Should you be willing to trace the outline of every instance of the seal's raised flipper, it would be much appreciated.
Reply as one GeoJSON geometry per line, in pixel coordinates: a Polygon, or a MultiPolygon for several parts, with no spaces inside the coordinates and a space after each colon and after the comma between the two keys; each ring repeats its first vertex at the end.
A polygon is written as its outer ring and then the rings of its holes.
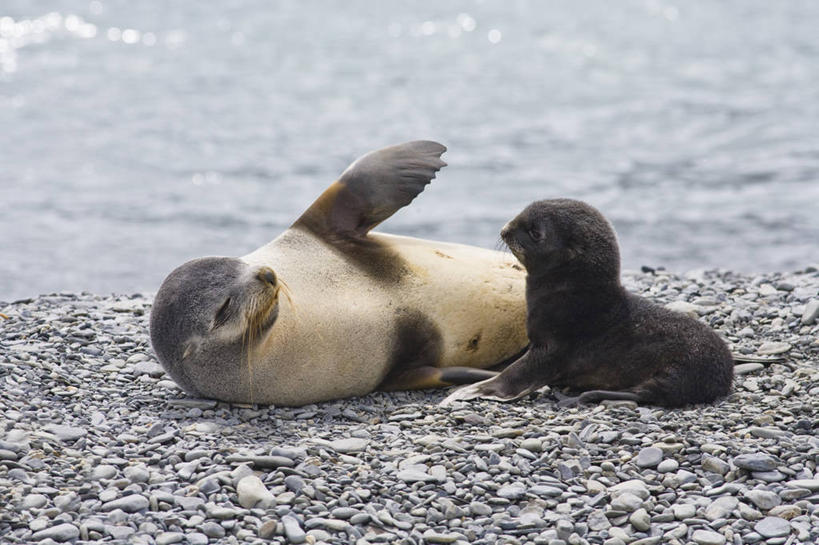
{"type": "Polygon", "coordinates": [[[439,158],[446,150],[446,146],[430,141],[413,141],[368,153],[351,164],[342,174],[304,213],[295,223],[293,227],[304,227],[325,238],[363,239],[371,229],[411,202],[435,176],[436,172],[447,164],[439,158]]]}
{"type": "Polygon", "coordinates": [[[496,372],[480,369],[457,366],[442,368],[423,366],[404,371],[387,377],[377,389],[384,391],[436,388],[460,384],[469,384],[497,376],[496,372]]]}

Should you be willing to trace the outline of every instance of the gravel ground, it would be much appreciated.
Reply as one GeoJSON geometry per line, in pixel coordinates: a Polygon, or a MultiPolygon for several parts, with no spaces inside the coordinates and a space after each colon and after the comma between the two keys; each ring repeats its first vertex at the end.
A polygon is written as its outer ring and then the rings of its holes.
{"type": "Polygon", "coordinates": [[[631,544],[817,543],[819,531],[819,272],[812,267],[796,273],[748,276],[722,271],[672,275],[662,271],[625,274],[624,282],[631,290],[695,315],[721,332],[738,354],[781,358],[778,362],[739,364],[735,392],[719,404],[671,411],[621,401],[558,411],[548,390],[514,404],[478,402],[438,408],[445,391],[392,393],[295,408],[233,405],[185,397],[165,375],[151,352],[147,332],[150,297],[55,294],[0,306],[0,543],[106,542],[159,544],[186,543],[454,543],[631,544]]]}

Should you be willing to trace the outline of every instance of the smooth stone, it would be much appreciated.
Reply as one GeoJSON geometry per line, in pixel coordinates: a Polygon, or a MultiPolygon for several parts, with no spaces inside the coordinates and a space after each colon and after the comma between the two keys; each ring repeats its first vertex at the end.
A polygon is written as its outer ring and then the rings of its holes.
{"type": "Polygon", "coordinates": [[[92,480],[110,479],[114,478],[118,472],[118,468],[112,465],[104,464],[98,466],[93,469],[91,476],[92,480]]]}
{"type": "Polygon", "coordinates": [[[677,471],[679,467],[679,463],[673,459],[665,459],[657,465],[657,471],[660,473],[668,473],[677,471]]]}
{"type": "Polygon", "coordinates": [[[737,508],[739,502],[737,498],[732,496],[723,496],[713,501],[706,509],[704,515],[707,520],[712,521],[722,518],[728,518],[732,511],[737,508]]]}
{"type": "Polygon", "coordinates": [[[461,536],[458,534],[445,534],[437,532],[431,529],[425,531],[423,535],[425,542],[430,543],[439,543],[444,544],[453,543],[457,541],[461,536]]]}
{"type": "Polygon", "coordinates": [[[712,531],[699,529],[693,532],[692,538],[698,545],[724,545],[726,542],[726,538],[722,534],[712,531]]]}
{"type": "Polygon", "coordinates": [[[761,355],[774,355],[783,353],[787,352],[791,349],[791,345],[786,342],[773,341],[771,342],[765,342],[758,348],[757,353],[761,355]]]}
{"type": "Polygon", "coordinates": [[[78,527],[69,523],[63,523],[36,532],[30,537],[35,541],[41,541],[49,539],[59,542],[63,542],[77,539],[80,535],[80,531],[78,527]]]}
{"type": "Polygon", "coordinates": [[[515,500],[521,497],[526,494],[526,489],[524,485],[517,483],[506,485],[499,488],[497,492],[497,496],[503,498],[511,500],[515,500]]]}
{"type": "Polygon", "coordinates": [[[144,483],[148,481],[150,475],[148,469],[144,466],[138,465],[126,467],[123,471],[124,476],[132,482],[135,483],[144,483]]]}
{"type": "Polygon", "coordinates": [[[66,442],[75,441],[80,438],[85,436],[87,432],[84,428],[76,427],[66,425],[51,424],[44,426],[43,430],[54,435],[59,439],[66,442]]]}
{"type": "Polygon", "coordinates": [[[789,522],[783,518],[770,516],[762,519],[754,525],[754,530],[765,538],[773,538],[786,536],[790,534],[791,530],[791,526],[789,522]]]}
{"type": "Polygon", "coordinates": [[[474,501],[470,503],[469,508],[471,514],[477,516],[481,517],[490,516],[493,511],[491,507],[486,504],[481,502],[474,501]]]}
{"type": "Polygon", "coordinates": [[[188,545],[207,545],[210,541],[209,537],[202,533],[194,532],[185,535],[188,545]]]}
{"type": "Polygon", "coordinates": [[[647,511],[642,508],[640,508],[635,511],[629,516],[629,521],[636,530],[641,531],[648,531],[651,526],[651,522],[650,517],[647,511]]]}
{"type": "Polygon", "coordinates": [[[675,504],[671,508],[675,518],[678,520],[682,520],[692,518],[696,515],[696,505],[692,504],[675,504]]]}
{"type": "Polygon", "coordinates": [[[147,375],[154,378],[158,378],[165,374],[164,370],[160,364],[152,361],[142,361],[135,364],[133,367],[132,373],[137,376],[143,375],[147,375]]]}
{"type": "Polygon", "coordinates": [[[804,325],[811,325],[819,319],[819,299],[811,299],[805,306],[803,313],[801,317],[801,323],[804,325]]]}
{"type": "Polygon", "coordinates": [[[178,532],[160,532],[155,538],[156,545],[171,545],[175,543],[179,543],[185,539],[185,534],[178,532]]]}
{"type": "Polygon", "coordinates": [[[238,501],[241,506],[249,509],[257,506],[263,508],[267,508],[275,503],[275,498],[260,479],[254,475],[249,475],[240,479],[236,487],[238,501]]]}
{"type": "Polygon", "coordinates": [[[734,366],[734,375],[743,375],[752,373],[756,372],[765,368],[764,364],[758,363],[742,363],[734,366]]]}
{"type": "Polygon", "coordinates": [[[611,525],[608,518],[602,509],[596,509],[589,514],[586,521],[588,528],[592,531],[597,532],[609,529],[611,525]]]}
{"type": "Polygon", "coordinates": [[[349,519],[360,512],[358,509],[347,507],[338,507],[334,509],[330,513],[334,518],[346,520],[349,519]]]}
{"type": "Polygon", "coordinates": [[[760,480],[767,482],[777,482],[785,480],[787,477],[785,474],[777,470],[772,471],[766,471],[752,472],[752,478],[760,480]]]}
{"type": "Polygon", "coordinates": [[[359,438],[347,438],[331,441],[329,446],[338,452],[346,454],[356,453],[365,450],[369,442],[368,440],[359,438]]]}
{"type": "Polygon", "coordinates": [[[287,539],[292,543],[296,544],[303,543],[306,539],[306,534],[299,524],[296,518],[289,515],[285,515],[281,519],[287,539]]]}
{"type": "Polygon", "coordinates": [[[208,521],[201,524],[200,530],[207,536],[211,538],[220,538],[225,536],[226,534],[225,528],[221,525],[215,522],[208,521]]]}
{"type": "Polygon", "coordinates": [[[646,485],[643,481],[636,479],[625,481],[610,487],[610,493],[613,498],[627,492],[635,495],[643,500],[647,499],[651,494],[646,485]]]}
{"type": "Polygon", "coordinates": [[[794,505],[780,505],[770,509],[768,513],[769,516],[782,518],[788,520],[790,520],[801,515],[803,510],[798,506],[794,505]]]}
{"type": "Polygon", "coordinates": [[[763,490],[750,490],[745,493],[745,497],[749,499],[755,506],[763,511],[767,511],[781,504],[781,498],[775,493],[763,490]]]}
{"type": "Polygon", "coordinates": [[[104,528],[105,533],[109,535],[116,540],[126,540],[135,534],[135,530],[129,526],[124,526],[106,525],[104,528]]]}
{"type": "Polygon", "coordinates": [[[789,433],[774,427],[760,427],[756,426],[748,429],[748,432],[755,437],[762,438],[777,439],[789,433]]]}
{"type": "Polygon", "coordinates": [[[297,475],[292,475],[285,477],[284,482],[286,487],[293,492],[298,493],[303,489],[306,483],[302,478],[297,475]]]}
{"type": "Polygon", "coordinates": [[[147,509],[150,504],[148,498],[139,494],[134,494],[122,497],[102,504],[101,509],[107,512],[119,509],[127,513],[135,513],[147,509]]]}
{"type": "Polygon", "coordinates": [[[30,494],[24,497],[22,505],[24,509],[35,509],[40,508],[46,505],[49,499],[44,495],[40,494],[30,494]]]}
{"type": "Polygon", "coordinates": [[[784,484],[789,487],[794,488],[801,488],[806,489],[812,491],[819,491],[819,479],[799,479],[795,480],[791,480],[784,484]]]}
{"type": "Polygon", "coordinates": [[[638,509],[642,506],[643,501],[641,498],[630,492],[624,492],[611,501],[611,508],[618,511],[622,511],[630,513],[638,509]]]}
{"type": "Polygon", "coordinates": [[[520,448],[527,450],[531,452],[542,452],[542,440],[535,438],[528,438],[523,440],[520,444],[520,448]]]}
{"type": "Polygon", "coordinates": [[[413,467],[399,471],[396,476],[399,480],[410,483],[417,482],[426,482],[437,481],[436,477],[431,475],[425,471],[417,468],[413,467]]]}
{"type": "Polygon", "coordinates": [[[686,301],[673,301],[665,304],[665,308],[673,311],[687,314],[695,318],[698,316],[697,312],[699,308],[698,306],[693,304],[686,301]]]}
{"type": "Polygon", "coordinates": [[[643,468],[655,467],[663,460],[663,451],[657,447],[648,447],[640,450],[636,458],[635,462],[637,466],[643,468]]]}
{"type": "Polygon", "coordinates": [[[252,456],[247,459],[252,462],[255,467],[265,469],[269,468],[274,469],[282,467],[295,467],[295,461],[291,458],[283,456],[273,455],[267,456],[252,456]]]}
{"type": "Polygon", "coordinates": [[[704,470],[722,475],[726,474],[730,469],[730,465],[726,462],[714,456],[704,456],[702,460],[701,465],[704,470]]]}
{"type": "Polygon", "coordinates": [[[777,467],[778,463],[772,456],[761,453],[754,453],[752,454],[742,454],[734,457],[733,461],[734,465],[740,468],[755,472],[761,472],[772,471],[777,467]]]}
{"type": "Polygon", "coordinates": [[[750,521],[758,520],[764,517],[763,516],[762,513],[743,502],[738,503],[738,510],[741,518],[750,521]]]}

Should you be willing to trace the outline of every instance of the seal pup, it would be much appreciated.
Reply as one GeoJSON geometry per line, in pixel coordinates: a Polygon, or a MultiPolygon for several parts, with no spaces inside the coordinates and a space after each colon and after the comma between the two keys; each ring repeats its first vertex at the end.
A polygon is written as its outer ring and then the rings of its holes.
{"type": "Polygon", "coordinates": [[[526,268],[527,330],[531,345],[525,354],[495,377],[457,390],[441,403],[481,398],[507,401],[517,399],[546,385],[583,391],[579,396],[562,400],[559,404],[566,405],[610,399],[632,400],[640,403],[673,407],[710,402],[728,394],[732,385],[734,360],[726,345],[713,330],[689,316],[666,309],[626,291],[620,283],[620,260],[617,240],[612,227],[599,211],[584,202],[566,199],[535,201],[504,227],[501,236],[512,252],[526,268]]]}
{"type": "Polygon", "coordinates": [[[156,356],[172,378],[191,395],[228,401],[296,406],[383,390],[423,388],[475,382],[496,375],[487,368],[512,360],[526,348],[525,272],[509,254],[463,245],[371,232],[372,228],[412,201],[445,164],[440,158],[446,147],[432,141],[415,141],[372,152],[355,161],[284,233],[271,242],[242,257],[210,257],[192,260],[170,273],[155,296],[151,316],[151,337],[156,356]]]}

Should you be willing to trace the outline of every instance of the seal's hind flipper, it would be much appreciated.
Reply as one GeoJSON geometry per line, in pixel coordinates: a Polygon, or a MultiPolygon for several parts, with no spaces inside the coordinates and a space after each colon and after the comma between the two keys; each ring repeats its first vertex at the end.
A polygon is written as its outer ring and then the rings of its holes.
{"type": "Polygon", "coordinates": [[[304,226],[319,236],[363,239],[371,229],[411,202],[435,176],[436,172],[447,164],[439,158],[446,150],[446,146],[430,141],[414,141],[389,147],[366,154],[351,164],[342,174],[308,209],[295,223],[293,227],[304,226]]]}
{"type": "Polygon", "coordinates": [[[474,368],[457,366],[442,368],[430,366],[421,366],[390,375],[378,386],[378,390],[385,391],[437,388],[455,385],[475,383],[496,376],[497,372],[474,368]]]}
{"type": "Polygon", "coordinates": [[[592,390],[581,392],[581,394],[574,397],[564,397],[558,396],[559,400],[557,406],[562,408],[594,403],[606,400],[618,400],[633,401],[639,403],[643,400],[639,394],[629,391],[592,390]]]}

